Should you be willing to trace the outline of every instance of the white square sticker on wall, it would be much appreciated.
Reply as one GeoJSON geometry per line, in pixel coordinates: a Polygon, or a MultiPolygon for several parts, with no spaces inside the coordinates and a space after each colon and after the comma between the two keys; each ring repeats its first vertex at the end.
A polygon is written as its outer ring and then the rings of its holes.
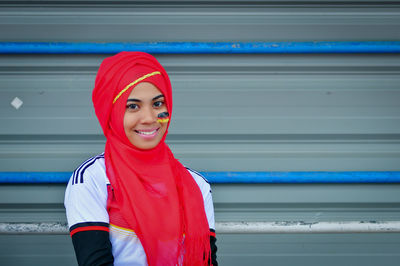
{"type": "Polygon", "coordinates": [[[11,104],[14,108],[18,110],[23,104],[23,101],[17,97],[15,97],[11,102],[11,104]]]}

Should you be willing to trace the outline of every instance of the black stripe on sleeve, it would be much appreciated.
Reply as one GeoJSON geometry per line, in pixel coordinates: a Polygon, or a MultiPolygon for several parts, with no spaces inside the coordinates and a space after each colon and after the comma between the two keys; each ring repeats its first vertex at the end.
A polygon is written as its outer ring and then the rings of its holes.
{"type": "MultiPolygon", "coordinates": [[[[109,237],[109,232],[100,230],[90,230],[88,231],[80,231],[72,235],[72,240],[77,260],[80,266],[113,266],[114,259],[112,252],[112,246],[109,237]]],[[[93,223],[90,223],[90,226],[93,226],[93,223]]],[[[105,224],[103,223],[95,223],[98,224],[105,224]]]]}
{"type": "Polygon", "coordinates": [[[79,223],[74,225],[69,228],[70,233],[71,232],[76,229],[79,228],[83,227],[100,226],[104,227],[109,228],[109,224],[108,223],[100,222],[82,222],[84,223],[79,223]]]}
{"type": "MultiPolygon", "coordinates": [[[[213,266],[218,266],[217,257],[216,252],[217,254],[216,237],[212,236],[210,236],[210,240],[211,256],[211,261],[213,266]]],[[[215,231],[214,229],[210,229],[211,232],[215,233],[215,231]]]]}
{"type": "Polygon", "coordinates": [[[103,158],[104,158],[104,154],[100,154],[100,155],[90,158],[83,163],[74,171],[72,181],[72,185],[80,183],[84,183],[83,175],[86,169],[96,162],[96,160],[103,158]]]}

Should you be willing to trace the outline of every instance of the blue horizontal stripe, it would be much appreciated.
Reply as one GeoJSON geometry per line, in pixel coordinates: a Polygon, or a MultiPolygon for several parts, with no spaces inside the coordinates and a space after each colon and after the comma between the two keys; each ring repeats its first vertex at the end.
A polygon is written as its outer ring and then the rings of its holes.
{"type": "Polygon", "coordinates": [[[73,172],[0,172],[0,183],[67,183],[73,172]]]}
{"type": "Polygon", "coordinates": [[[212,183],[287,183],[400,183],[400,172],[206,172],[202,174],[212,183]]]}
{"type": "MultiPolygon", "coordinates": [[[[360,183],[400,183],[400,171],[393,171],[389,172],[200,172],[212,184],[231,183],[249,184],[252,183],[266,183],[270,184],[277,183],[360,183]]],[[[67,183],[72,173],[68,172],[0,172],[0,183],[67,183]]]]}
{"type": "Polygon", "coordinates": [[[400,53],[400,41],[388,41],[386,42],[247,42],[161,42],[131,43],[78,43],[56,42],[0,42],[0,53],[5,54],[113,54],[122,51],[141,51],[156,54],[276,54],[299,53],[303,54],[314,53],[400,53]]]}

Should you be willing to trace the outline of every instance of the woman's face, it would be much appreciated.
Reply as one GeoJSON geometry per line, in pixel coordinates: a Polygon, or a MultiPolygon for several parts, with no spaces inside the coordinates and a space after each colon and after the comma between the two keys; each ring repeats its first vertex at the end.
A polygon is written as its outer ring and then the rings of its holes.
{"type": "Polygon", "coordinates": [[[135,87],[131,92],[127,100],[124,118],[124,127],[125,133],[131,144],[140,149],[146,150],[156,147],[163,137],[167,129],[167,123],[162,123],[157,121],[158,116],[160,113],[167,112],[167,108],[164,96],[156,86],[148,82],[142,82],[135,87]]]}

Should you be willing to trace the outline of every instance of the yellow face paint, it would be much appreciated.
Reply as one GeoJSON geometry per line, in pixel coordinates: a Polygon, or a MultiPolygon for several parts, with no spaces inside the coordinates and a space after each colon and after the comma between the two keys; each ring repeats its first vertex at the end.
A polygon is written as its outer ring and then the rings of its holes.
{"type": "Polygon", "coordinates": [[[167,119],[158,119],[157,122],[161,123],[165,123],[169,122],[169,118],[165,118],[167,119]]]}

